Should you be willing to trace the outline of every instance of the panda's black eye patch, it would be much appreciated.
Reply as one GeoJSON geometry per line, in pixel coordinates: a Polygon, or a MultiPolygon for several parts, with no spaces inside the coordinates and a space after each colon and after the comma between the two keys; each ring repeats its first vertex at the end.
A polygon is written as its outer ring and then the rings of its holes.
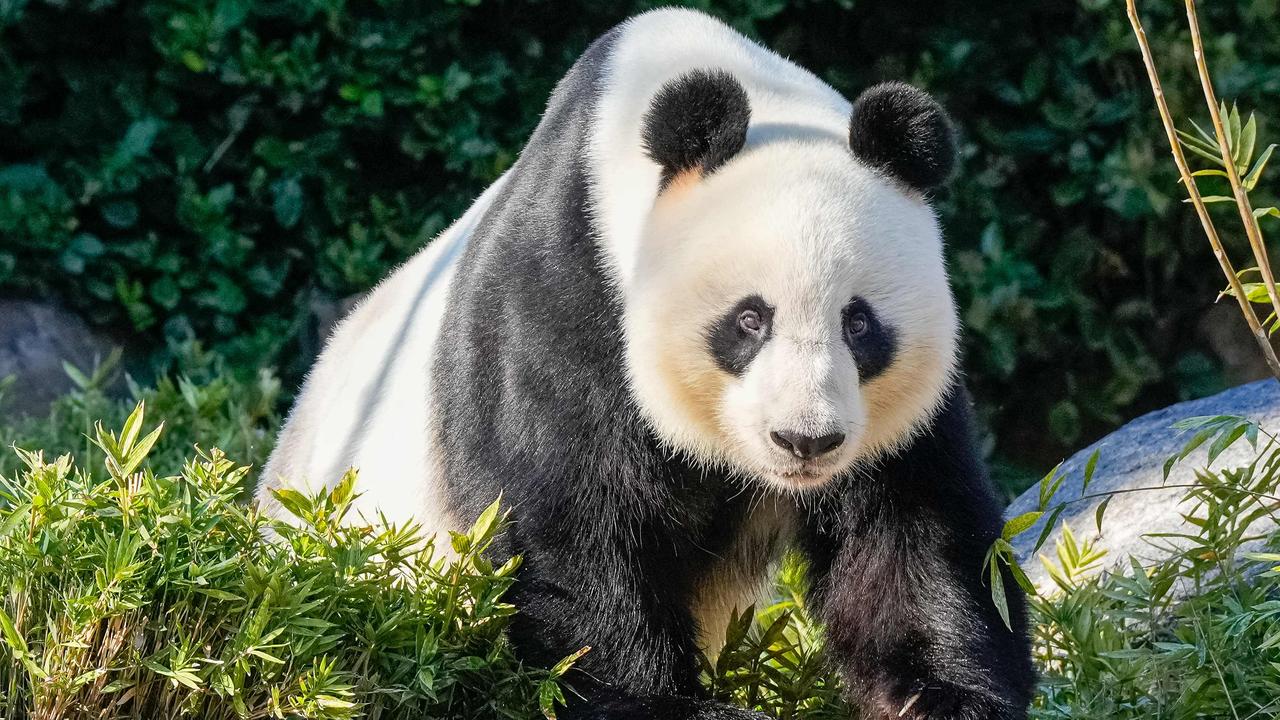
{"type": "Polygon", "coordinates": [[[706,331],[708,349],[720,368],[733,375],[741,375],[772,335],[772,323],[774,308],[769,305],[758,295],[751,295],[739,301],[719,319],[710,324],[706,331]]]}
{"type": "Polygon", "coordinates": [[[892,328],[880,321],[867,301],[860,297],[854,297],[844,309],[842,315],[842,326],[844,339],[851,351],[858,369],[860,381],[865,382],[880,374],[892,363],[896,349],[896,334],[892,328]]]}

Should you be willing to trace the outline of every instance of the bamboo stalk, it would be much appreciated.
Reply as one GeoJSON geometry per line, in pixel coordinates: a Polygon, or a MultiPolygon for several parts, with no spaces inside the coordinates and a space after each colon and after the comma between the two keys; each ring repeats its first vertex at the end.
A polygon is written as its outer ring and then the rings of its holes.
{"type": "Polygon", "coordinates": [[[1194,0],[1185,0],[1186,9],[1197,70],[1226,170],[1249,242],[1278,322],[1280,322],[1280,297],[1260,229],[1248,196],[1248,192],[1243,186],[1238,169],[1232,158],[1211,77],[1208,69],[1194,0]]]}
{"type": "Polygon", "coordinates": [[[1227,255],[1184,155],[1154,62],[1150,46],[1136,9],[1136,0],[1126,0],[1126,7],[1129,20],[1138,42],[1160,116],[1176,165],[1214,253],[1238,303],[1248,325],[1273,375],[1280,381],[1280,363],[1227,255]]]}

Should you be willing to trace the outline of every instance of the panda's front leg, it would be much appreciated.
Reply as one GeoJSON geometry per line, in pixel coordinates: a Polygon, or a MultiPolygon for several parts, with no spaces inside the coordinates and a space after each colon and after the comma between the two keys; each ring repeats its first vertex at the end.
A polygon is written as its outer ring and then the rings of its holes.
{"type": "Polygon", "coordinates": [[[1018,720],[1025,717],[1035,679],[1026,632],[1025,599],[1010,577],[1004,579],[1013,630],[1001,619],[982,576],[983,556],[1001,529],[1001,511],[974,451],[968,395],[958,387],[934,422],[907,451],[888,461],[872,476],[852,478],[813,510],[800,540],[810,559],[813,603],[826,629],[829,654],[838,665],[853,701],[875,720],[1018,720]]]}
{"type": "MultiPolygon", "coordinates": [[[[580,648],[590,647],[564,679],[567,706],[557,715],[564,720],[769,720],[768,716],[708,700],[697,679],[695,625],[677,581],[673,585],[674,562],[650,556],[607,534],[574,536],[555,531],[551,524],[532,533],[518,524],[510,530],[524,559],[509,597],[520,610],[513,618],[509,634],[523,660],[546,667],[580,648]]],[[[557,520],[568,527],[592,527],[589,523],[557,520]]]]}

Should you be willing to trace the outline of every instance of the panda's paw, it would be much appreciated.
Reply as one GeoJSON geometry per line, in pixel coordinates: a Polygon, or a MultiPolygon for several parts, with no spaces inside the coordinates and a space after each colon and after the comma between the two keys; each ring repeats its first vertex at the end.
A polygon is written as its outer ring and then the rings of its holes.
{"type": "Polygon", "coordinates": [[[917,683],[902,685],[878,694],[876,720],[1020,720],[1026,717],[1025,710],[1018,712],[1008,703],[988,692],[951,683],[941,682],[917,683]]]}

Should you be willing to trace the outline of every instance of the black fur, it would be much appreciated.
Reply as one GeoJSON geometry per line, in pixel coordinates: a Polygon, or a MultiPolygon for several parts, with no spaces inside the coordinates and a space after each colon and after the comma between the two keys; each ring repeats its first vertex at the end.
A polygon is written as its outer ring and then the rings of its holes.
{"type": "MultiPolygon", "coordinates": [[[[559,85],[500,196],[477,224],[454,276],[432,370],[448,504],[459,518],[473,517],[500,492],[513,520],[494,548],[495,559],[519,553],[524,559],[509,597],[518,607],[509,636],[524,660],[544,667],[585,646],[592,647],[568,677],[570,703],[560,716],[572,720],[759,720],[761,715],[708,701],[697,683],[696,626],[689,607],[698,584],[729,548],[762,491],[743,492],[738,481],[693,465],[659,445],[627,390],[619,292],[607,279],[588,209],[592,200],[583,158],[600,76],[617,30],[595,42],[559,85]]],[[[877,702],[874,719],[895,717],[894,703],[916,686],[933,688],[920,708],[955,709],[953,717],[1011,720],[1024,717],[1030,674],[1021,595],[1007,582],[1018,632],[1004,630],[979,579],[983,551],[1000,526],[999,510],[974,454],[967,409],[955,399],[913,449],[872,478],[844,479],[822,498],[776,500],[808,514],[800,545],[813,559],[815,599],[829,628],[835,658],[856,695],[877,702]]],[[[693,143],[703,163],[721,162],[730,142],[693,143]]],[[[671,155],[676,167],[692,157],[671,155]]]]}
{"type": "Polygon", "coordinates": [[[750,363],[772,336],[772,320],[774,308],[757,295],[752,295],[738,302],[707,330],[707,341],[708,349],[720,368],[733,375],[740,375],[745,372],[750,363]],[[760,316],[763,326],[763,332],[755,335],[743,331],[739,326],[738,320],[740,313],[749,309],[756,311],[760,316]]]}
{"type": "Polygon", "coordinates": [[[870,478],[846,483],[812,508],[799,544],[809,559],[812,600],[827,630],[828,651],[840,668],[847,686],[870,718],[983,720],[1025,718],[1035,677],[1031,664],[1024,600],[1006,570],[1003,581],[1016,592],[1009,607],[1014,631],[1009,631],[996,611],[981,571],[986,550],[998,536],[1002,523],[1000,509],[976,451],[971,400],[961,385],[953,388],[940,414],[905,452],[885,462],[870,478]],[[915,693],[921,694],[906,713],[898,714],[915,693]]]}
{"type": "Polygon", "coordinates": [[[863,92],[854,103],[850,121],[850,145],[855,155],[871,166],[884,172],[917,191],[926,192],[945,184],[953,171],[956,157],[956,145],[952,126],[944,110],[927,93],[901,82],[887,82],[872,87],[863,92]]]}
{"type": "Polygon", "coordinates": [[[677,175],[694,169],[709,175],[739,152],[743,147],[750,118],[750,107],[746,91],[736,79],[727,72],[695,70],[667,83],[657,93],[643,119],[642,141],[649,156],[662,167],[661,187],[665,187],[677,175]]]}
{"type": "Polygon", "coordinates": [[[846,331],[845,339],[855,359],[859,374],[859,381],[865,383],[880,374],[889,367],[893,360],[897,349],[896,333],[892,327],[881,322],[869,304],[862,298],[856,297],[843,309],[842,318],[846,331]],[[854,315],[864,315],[868,324],[868,330],[861,337],[851,337],[848,331],[848,325],[854,315]]]}

